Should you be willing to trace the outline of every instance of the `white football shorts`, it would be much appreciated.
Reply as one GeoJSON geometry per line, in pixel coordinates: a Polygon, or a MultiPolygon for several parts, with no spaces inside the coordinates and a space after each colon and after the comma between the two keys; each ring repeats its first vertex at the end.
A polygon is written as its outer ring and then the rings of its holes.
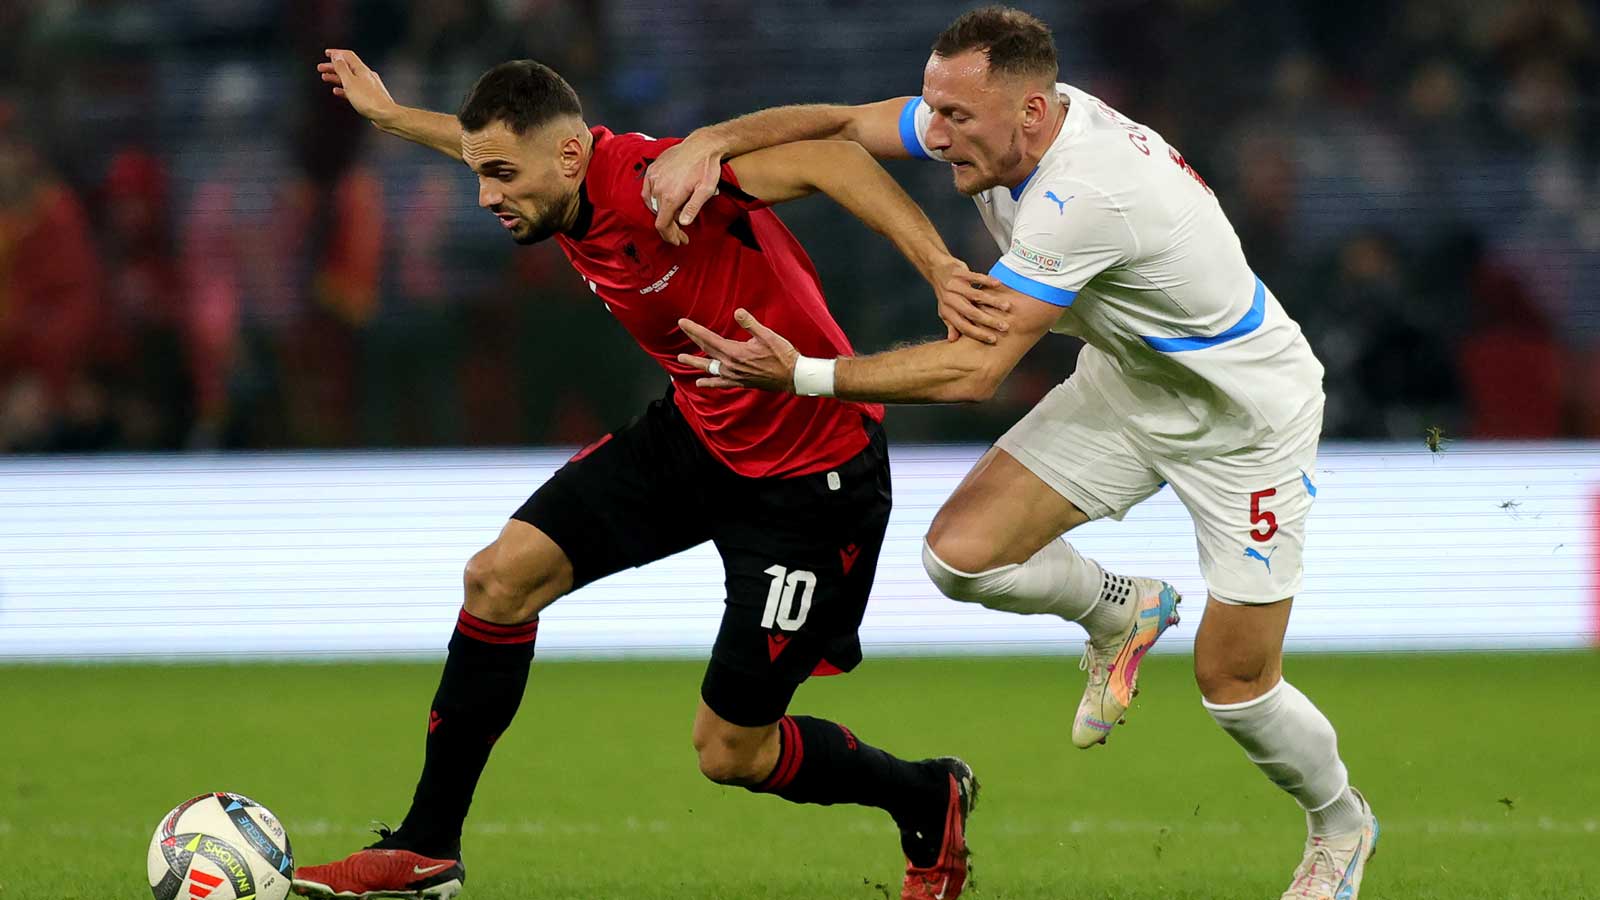
{"type": "Polygon", "coordinates": [[[1313,406],[1258,444],[1199,461],[1175,461],[1144,450],[1094,387],[1074,376],[1056,387],[996,443],[1093,520],[1106,517],[1121,519],[1130,508],[1169,483],[1190,514],[1195,527],[1200,564],[1210,594],[1226,604],[1265,604],[1292,597],[1300,590],[1306,521],[1316,494],[1316,457],[1322,422],[1322,405],[1313,406]]]}

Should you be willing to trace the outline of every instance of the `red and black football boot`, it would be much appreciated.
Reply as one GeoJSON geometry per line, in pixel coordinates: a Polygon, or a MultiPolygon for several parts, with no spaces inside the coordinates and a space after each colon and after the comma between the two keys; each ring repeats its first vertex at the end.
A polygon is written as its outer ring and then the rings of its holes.
{"type": "Polygon", "coordinates": [[[958,758],[944,757],[936,760],[948,770],[950,793],[943,823],[943,837],[938,858],[931,867],[915,867],[908,858],[901,900],[954,900],[960,896],[966,884],[969,872],[969,852],[965,837],[966,823],[977,801],[979,784],[970,766],[958,758]]]}
{"type": "Polygon", "coordinates": [[[292,893],[305,897],[347,900],[374,900],[378,898],[397,898],[415,900],[450,900],[460,892],[465,880],[464,863],[458,858],[430,857],[399,846],[390,829],[381,828],[378,842],[341,860],[323,865],[298,867],[293,876],[292,893]]]}

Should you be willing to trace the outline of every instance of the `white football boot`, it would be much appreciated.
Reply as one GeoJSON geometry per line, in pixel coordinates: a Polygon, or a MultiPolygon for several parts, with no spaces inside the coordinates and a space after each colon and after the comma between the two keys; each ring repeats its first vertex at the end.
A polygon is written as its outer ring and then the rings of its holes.
{"type": "Polygon", "coordinates": [[[1287,891],[1282,894],[1281,900],[1356,900],[1368,860],[1375,854],[1379,833],[1379,823],[1364,798],[1357,790],[1356,794],[1366,812],[1365,821],[1360,829],[1346,835],[1308,838],[1303,858],[1287,891]]]}
{"type": "Polygon", "coordinates": [[[1182,598],[1171,585],[1154,579],[1135,577],[1119,577],[1134,609],[1129,622],[1123,630],[1100,639],[1088,641],[1079,667],[1088,673],[1088,683],[1077,710],[1072,729],[1072,741],[1078,748],[1087,748],[1105,742],[1111,730],[1122,722],[1124,714],[1138,692],[1137,677],[1143,657],[1167,628],[1180,622],[1177,608],[1182,598]]]}

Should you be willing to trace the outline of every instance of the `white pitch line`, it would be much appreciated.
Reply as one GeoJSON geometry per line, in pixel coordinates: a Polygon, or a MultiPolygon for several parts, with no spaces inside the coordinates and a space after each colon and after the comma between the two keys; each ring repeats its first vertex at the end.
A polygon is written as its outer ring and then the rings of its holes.
{"type": "MultiPolygon", "coordinates": [[[[1147,834],[1156,835],[1165,830],[1170,834],[1237,835],[1248,830],[1238,821],[1190,820],[1179,817],[1172,820],[1074,819],[1054,823],[984,819],[980,828],[984,834],[1012,837],[1048,835],[1147,834]]],[[[1600,819],[1557,819],[1550,817],[1522,818],[1513,812],[1501,820],[1465,819],[1381,820],[1385,832],[1463,837],[1495,837],[1521,835],[1600,835],[1600,819]]],[[[543,820],[468,823],[464,831],[471,836],[608,836],[644,833],[661,834],[681,830],[715,830],[708,824],[702,829],[685,829],[681,823],[628,816],[620,820],[597,821],[543,820]]],[[[93,839],[143,834],[149,829],[139,826],[55,822],[28,827],[27,833],[45,833],[52,837],[93,839]]],[[[311,820],[286,823],[291,836],[364,835],[370,830],[355,823],[311,820]]],[[[897,834],[891,823],[856,821],[846,827],[849,832],[861,834],[897,834]]],[[[14,822],[0,819],[0,836],[23,831],[14,822]]]]}
{"type": "MultiPolygon", "coordinates": [[[[1183,821],[1181,817],[1170,821],[1148,820],[1070,820],[1059,823],[1019,822],[1014,821],[988,822],[981,826],[984,833],[1015,837],[1055,834],[1085,835],[1108,834],[1159,834],[1164,831],[1170,834],[1197,833],[1208,835],[1236,835],[1247,831],[1243,825],[1234,821],[1183,821]]],[[[1388,833],[1494,837],[1531,834],[1560,835],[1600,834],[1600,820],[1559,820],[1548,817],[1524,820],[1509,818],[1504,821],[1474,820],[1445,820],[1393,821],[1380,816],[1383,832],[1388,833]]],[[[855,822],[847,830],[860,833],[894,832],[894,828],[887,824],[855,822]]]]}

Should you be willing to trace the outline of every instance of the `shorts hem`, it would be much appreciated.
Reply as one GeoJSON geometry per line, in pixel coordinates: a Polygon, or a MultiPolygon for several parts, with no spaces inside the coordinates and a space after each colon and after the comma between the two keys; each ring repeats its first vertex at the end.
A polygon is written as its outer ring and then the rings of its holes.
{"type": "Polygon", "coordinates": [[[1275,592],[1270,595],[1254,594],[1244,594],[1229,592],[1221,592],[1207,585],[1208,594],[1223,604],[1231,606],[1258,606],[1269,605],[1293,598],[1299,592],[1301,585],[1297,583],[1286,587],[1282,592],[1275,592]]]}
{"type": "Polygon", "coordinates": [[[713,653],[703,675],[700,692],[702,702],[721,719],[736,726],[749,728],[764,727],[782,718],[799,687],[806,679],[791,680],[772,673],[760,673],[713,653]]]}
{"type": "Polygon", "coordinates": [[[1003,437],[994,446],[1010,455],[1053,490],[1071,503],[1091,521],[1116,516],[1126,511],[1113,510],[1110,505],[1088,493],[1085,489],[1069,481],[1048,465],[1036,454],[1016,442],[1008,441],[1003,437]]]}

